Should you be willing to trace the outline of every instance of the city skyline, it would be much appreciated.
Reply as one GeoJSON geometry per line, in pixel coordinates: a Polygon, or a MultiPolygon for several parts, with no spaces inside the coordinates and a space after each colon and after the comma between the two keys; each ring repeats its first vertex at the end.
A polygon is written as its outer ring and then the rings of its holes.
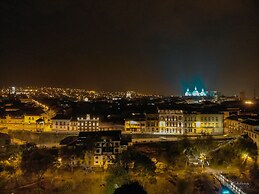
{"type": "Polygon", "coordinates": [[[187,1],[183,3],[175,1],[165,2],[132,1],[128,2],[115,1],[111,2],[91,1],[61,1],[47,2],[41,1],[33,3],[29,1],[17,2],[3,1],[1,5],[2,29],[1,35],[0,76],[0,86],[10,86],[14,85],[23,86],[31,85],[36,86],[47,86],[81,88],[110,91],[123,91],[132,90],[144,93],[169,94],[183,94],[186,88],[194,88],[194,86],[220,91],[227,95],[239,94],[240,91],[245,91],[248,96],[253,97],[254,90],[259,91],[258,38],[259,31],[258,24],[258,2],[251,0],[246,1],[237,0],[233,1],[213,1],[206,5],[201,1],[187,1]]]}

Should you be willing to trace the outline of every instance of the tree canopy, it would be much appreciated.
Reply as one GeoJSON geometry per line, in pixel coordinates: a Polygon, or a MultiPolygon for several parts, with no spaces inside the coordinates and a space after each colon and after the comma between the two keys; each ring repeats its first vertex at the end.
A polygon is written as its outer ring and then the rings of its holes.
{"type": "Polygon", "coordinates": [[[115,190],[114,194],[147,194],[147,193],[141,185],[137,182],[130,182],[132,183],[125,184],[115,190]]]}
{"type": "Polygon", "coordinates": [[[52,150],[35,148],[33,149],[23,151],[21,163],[21,168],[24,174],[30,174],[37,175],[40,179],[47,170],[55,161],[57,156],[57,152],[52,150]]]}

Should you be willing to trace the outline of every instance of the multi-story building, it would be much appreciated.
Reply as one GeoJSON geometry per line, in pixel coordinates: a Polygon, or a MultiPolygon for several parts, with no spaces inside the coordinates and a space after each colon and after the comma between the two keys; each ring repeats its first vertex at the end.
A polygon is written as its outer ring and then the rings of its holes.
{"type": "Polygon", "coordinates": [[[52,126],[51,124],[52,131],[69,131],[70,129],[70,125],[71,117],[70,117],[63,115],[56,115],[56,116],[52,118],[52,126]]]}
{"type": "Polygon", "coordinates": [[[259,157],[259,120],[256,120],[252,119],[254,120],[249,120],[243,121],[241,125],[244,129],[245,131],[248,135],[253,141],[255,143],[256,143],[258,150],[257,148],[258,152],[258,159],[259,157]]]}
{"type": "Polygon", "coordinates": [[[77,117],[77,122],[78,128],[76,128],[80,131],[98,131],[99,129],[99,118],[97,117],[92,117],[90,116],[92,115],[88,114],[84,117],[77,117]]]}
{"type": "Polygon", "coordinates": [[[206,113],[208,114],[197,112],[188,112],[181,110],[177,110],[161,109],[154,113],[150,114],[146,114],[146,119],[137,121],[136,119],[132,120],[128,119],[125,123],[125,132],[137,133],[141,131],[141,132],[145,133],[162,134],[182,135],[180,134],[223,134],[223,114],[219,113],[206,113]]]}
{"type": "Polygon", "coordinates": [[[223,114],[217,114],[207,113],[207,114],[196,112],[192,112],[194,113],[190,113],[184,114],[184,127],[183,125],[184,133],[187,134],[223,134],[224,130],[223,121],[224,123],[223,114]]]}
{"type": "Polygon", "coordinates": [[[23,115],[7,115],[6,118],[6,123],[10,125],[19,125],[24,123],[24,119],[23,115]]]}
{"type": "Polygon", "coordinates": [[[6,123],[6,117],[4,116],[0,116],[0,127],[6,127],[7,126],[6,123]]]}
{"type": "Polygon", "coordinates": [[[249,132],[249,131],[252,132],[254,131],[259,132],[259,119],[255,120],[257,119],[248,119],[243,121],[242,121],[240,125],[240,126],[244,131],[249,132]]]}
{"type": "Polygon", "coordinates": [[[146,121],[144,117],[135,117],[127,119],[125,121],[125,126],[124,131],[128,133],[144,133],[146,130],[146,121]]]}
{"type": "Polygon", "coordinates": [[[146,128],[145,132],[150,133],[158,133],[159,131],[159,115],[156,113],[148,113],[150,114],[146,114],[146,128]]]}
{"type": "Polygon", "coordinates": [[[229,131],[227,132],[236,132],[243,133],[250,130],[250,131],[255,129],[253,128],[257,126],[252,125],[259,120],[259,118],[257,116],[249,115],[235,115],[226,118],[224,124],[225,124],[225,128],[229,131]]]}
{"type": "Polygon", "coordinates": [[[236,131],[240,131],[241,133],[241,129],[240,124],[241,122],[239,118],[237,117],[239,116],[231,116],[226,118],[224,123],[225,125],[225,127],[228,133],[229,132],[236,131]]]}
{"type": "Polygon", "coordinates": [[[39,119],[44,119],[44,117],[40,114],[25,114],[24,117],[24,124],[35,124],[38,122],[35,122],[39,119]]]}
{"type": "Polygon", "coordinates": [[[53,118],[52,119],[52,131],[98,131],[99,129],[99,118],[97,117],[91,117],[88,113],[85,117],[81,116],[82,117],[74,117],[62,115],[57,115],[53,118]]]}
{"type": "MultiPolygon", "coordinates": [[[[121,144],[121,131],[99,131],[91,132],[87,131],[89,132],[80,132],[78,137],[77,144],[79,146],[86,146],[91,153],[92,150],[93,155],[90,155],[90,165],[93,167],[102,167],[107,168],[108,165],[112,164],[117,154],[121,153],[123,149],[122,145],[121,144]],[[90,146],[92,143],[93,147],[90,146]]],[[[89,155],[89,152],[86,153],[89,155]]]]}
{"type": "Polygon", "coordinates": [[[183,111],[181,110],[158,110],[158,123],[159,133],[170,134],[183,134],[183,129],[182,131],[183,123],[183,111]]]}
{"type": "Polygon", "coordinates": [[[70,119],[69,128],[69,130],[72,131],[77,131],[78,129],[78,125],[77,118],[73,117],[70,119]]]}
{"type": "Polygon", "coordinates": [[[123,131],[124,129],[124,125],[120,124],[116,124],[108,122],[100,122],[99,131],[111,131],[118,130],[123,131]]]}

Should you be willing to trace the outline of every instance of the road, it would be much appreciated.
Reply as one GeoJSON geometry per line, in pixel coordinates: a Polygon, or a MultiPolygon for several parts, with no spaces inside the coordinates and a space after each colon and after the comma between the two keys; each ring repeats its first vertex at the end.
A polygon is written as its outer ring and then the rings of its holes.
{"type": "MultiPolygon", "coordinates": [[[[153,137],[141,138],[137,138],[136,133],[135,135],[132,139],[132,143],[134,144],[138,144],[158,142],[162,142],[175,141],[179,141],[184,136],[170,136],[166,137],[161,135],[158,135],[153,137]]],[[[221,136],[213,136],[213,139],[216,140],[232,140],[237,138],[235,137],[223,136],[223,135],[221,136]]],[[[197,139],[198,138],[202,136],[187,136],[188,139],[193,140],[197,139]]]]}
{"type": "Polygon", "coordinates": [[[213,174],[216,179],[220,181],[222,185],[223,185],[229,189],[235,194],[246,194],[245,192],[241,190],[241,188],[237,186],[234,182],[228,179],[220,173],[215,173],[213,174]]]}

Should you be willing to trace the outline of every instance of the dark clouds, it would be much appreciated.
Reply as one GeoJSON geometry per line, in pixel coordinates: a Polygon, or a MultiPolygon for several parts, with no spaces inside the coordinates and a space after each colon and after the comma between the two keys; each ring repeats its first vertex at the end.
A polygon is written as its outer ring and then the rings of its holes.
{"type": "Polygon", "coordinates": [[[248,0],[176,1],[164,1],[132,0],[128,1],[114,0],[97,1],[41,0],[6,0],[1,2],[1,48],[0,85],[42,85],[78,87],[100,90],[135,90],[144,92],[169,93],[180,94],[184,86],[192,86],[196,84],[207,88],[220,90],[224,93],[229,94],[237,93],[241,90],[251,93],[255,84],[258,89],[259,81],[258,74],[259,70],[258,57],[259,45],[258,4],[256,0],[248,0]]]}

